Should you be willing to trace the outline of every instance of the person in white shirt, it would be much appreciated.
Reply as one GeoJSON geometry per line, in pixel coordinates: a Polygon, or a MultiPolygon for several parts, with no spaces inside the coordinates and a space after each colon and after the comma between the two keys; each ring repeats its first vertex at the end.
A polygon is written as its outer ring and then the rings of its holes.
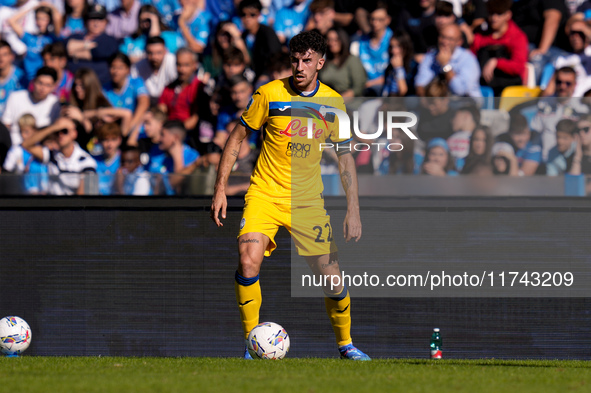
{"type": "Polygon", "coordinates": [[[132,77],[138,77],[143,80],[150,96],[152,105],[156,105],[165,87],[177,78],[176,59],[175,54],[169,53],[166,48],[164,40],[158,36],[147,38],[146,47],[146,57],[133,65],[131,72],[132,77]]]}
{"type": "Polygon", "coordinates": [[[97,163],[92,156],[81,148],[76,141],[78,129],[83,126],[68,118],[62,117],[50,126],[45,128],[23,142],[22,147],[32,154],[37,159],[48,165],[49,185],[49,193],[53,195],[83,195],[85,189],[84,176],[81,175],[88,172],[96,172],[97,163]],[[51,150],[38,144],[53,133],[57,133],[58,150],[51,150]]]}
{"type": "Polygon", "coordinates": [[[18,124],[18,119],[24,114],[29,113],[33,115],[39,128],[46,127],[59,117],[60,106],[58,98],[52,94],[57,80],[57,72],[52,68],[44,66],[39,69],[33,82],[33,91],[21,90],[11,93],[7,101],[5,110],[2,116],[2,121],[10,131],[13,145],[19,145],[22,141],[18,124]]]}

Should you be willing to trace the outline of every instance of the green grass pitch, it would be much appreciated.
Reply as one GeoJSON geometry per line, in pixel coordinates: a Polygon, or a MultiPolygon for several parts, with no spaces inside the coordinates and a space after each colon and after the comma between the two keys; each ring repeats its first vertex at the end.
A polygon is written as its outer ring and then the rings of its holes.
{"type": "Polygon", "coordinates": [[[0,392],[126,392],[319,392],[520,392],[591,392],[591,363],[584,361],[529,361],[378,359],[371,362],[356,362],[333,359],[306,358],[277,361],[248,361],[224,358],[145,358],[123,357],[35,357],[26,355],[19,358],[0,358],[0,369],[3,375],[0,392]]]}

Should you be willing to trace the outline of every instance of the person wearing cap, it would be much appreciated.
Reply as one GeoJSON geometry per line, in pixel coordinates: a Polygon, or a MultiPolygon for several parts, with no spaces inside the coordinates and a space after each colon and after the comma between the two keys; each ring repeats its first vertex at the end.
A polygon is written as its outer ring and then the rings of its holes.
{"type": "Polygon", "coordinates": [[[493,146],[491,151],[493,171],[493,174],[498,175],[505,175],[516,176],[520,174],[519,168],[518,159],[511,144],[504,142],[496,142],[493,146]]]}
{"type": "Polygon", "coordinates": [[[434,138],[429,141],[426,149],[424,161],[421,168],[421,174],[425,174],[435,176],[455,176],[459,174],[455,169],[454,161],[447,143],[443,138],[434,138]]]}
{"type": "Polygon", "coordinates": [[[88,12],[84,15],[85,25],[87,30],[86,34],[78,33],[71,36],[67,43],[67,51],[71,59],[68,65],[68,69],[73,73],[82,68],[89,68],[95,71],[102,85],[108,84],[110,78],[108,60],[118,52],[118,43],[115,38],[105,33],[107,25],[107,12],[105,7],[99,4],[94,4],[88,8],[88,12]]]}

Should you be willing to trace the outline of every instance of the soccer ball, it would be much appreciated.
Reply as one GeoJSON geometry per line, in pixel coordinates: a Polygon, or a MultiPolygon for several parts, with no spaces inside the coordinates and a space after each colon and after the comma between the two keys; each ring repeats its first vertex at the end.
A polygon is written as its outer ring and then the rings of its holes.
{"type": "Polygon", "coordinates": [[[253,358],[268,359],[281,359],[285,357],[290,347],[290,339],[285,329],[277,323],[271,322],[263,322],[254,327],[249,334],[248,339],[248,351],[253,358]]]}
{"type": "Polygon", "coordinates": [[[32,338],[32,331],[26,321],[19,317],[15,316],[8,316],[0,319],[0,351],[5,354],[13,356],[18,355],[25,351],[30,345],[32,338]]]}

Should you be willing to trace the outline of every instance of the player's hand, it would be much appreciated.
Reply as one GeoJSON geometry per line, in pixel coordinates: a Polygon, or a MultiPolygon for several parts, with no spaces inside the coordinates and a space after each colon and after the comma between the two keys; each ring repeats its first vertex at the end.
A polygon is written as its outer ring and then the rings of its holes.
{"type": "Polygon", "coordinates": [[[358,212],[347,212],[343,226],[344,237],[347,243],[352,239],[355,239],[356,243],[361,237],[362,233],[362,227],[360,217],[358,212]]]}
{"type": "Polygon", "coordinates": [[[226,219],[227,199],[224,190],[219,191],[215,189],[210,212],[210,216],[216,225],[219,227],[223,226],[223,224],[218,216],[221,209],[221,218],[226,219]]]}

